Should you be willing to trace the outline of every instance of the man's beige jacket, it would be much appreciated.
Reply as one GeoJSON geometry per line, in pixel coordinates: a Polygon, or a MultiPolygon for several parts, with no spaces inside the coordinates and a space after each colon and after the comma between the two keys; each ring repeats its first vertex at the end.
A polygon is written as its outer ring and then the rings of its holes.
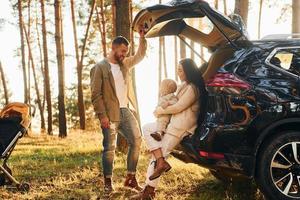
{"type": "MultiPolygon", "coordinates": [[[[101,117],[108,117],[111,122],[116,122],[120,121],[120,108],[119,103],[116,92],[114,80],[111,70],[111,67],[107,59],[105,58],[91,69],[90,74],[91,98],[94,109],[97,116],[101,117]]],[[[125,58],[120,66],[125,80],[128,87],[128,96],[129,102],[133,108],[133,109],[137,109],[136,97],[133,88],[131,74],[131,69],[144,58],[146,51],[147,47],[147,43],[145,38],[140,38],[140,41],[138,49],[135,55],[131,56],[125,58]]]]}

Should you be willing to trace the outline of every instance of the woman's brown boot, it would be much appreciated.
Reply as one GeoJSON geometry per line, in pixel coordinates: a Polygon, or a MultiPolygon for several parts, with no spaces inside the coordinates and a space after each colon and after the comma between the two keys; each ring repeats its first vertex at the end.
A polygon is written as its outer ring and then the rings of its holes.
{"type": "Polygon", "coordinates": [[[148,185],[146,185],[144,189],[139,193],[129,198],[132,200],[150,200],[154,199],[155,195],[155,188],[148,185]]]}
{"type": "Polygon", "coordinates": [[[153,180],[161,176],[162,173],[167,172],[171,169],[171,167],[169,163],[163,158],[165,157],[161,157],[157,159],[155,168],[154,172],[149,178],[149,180],[153,180]]]}

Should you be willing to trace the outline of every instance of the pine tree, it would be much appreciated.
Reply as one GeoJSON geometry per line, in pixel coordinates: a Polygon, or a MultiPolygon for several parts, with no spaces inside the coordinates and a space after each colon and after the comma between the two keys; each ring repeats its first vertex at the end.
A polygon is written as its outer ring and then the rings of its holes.
{"type": "Polygon", "coordinates": [[[65,112],[65,90],[64,92],[65,85],[64,74],[65,76],[64,63],[64,44],[63,39],[62,10],[62,0],[55,0],[54,6],[55,12],[55,34],[56,52],[58,71],[58,92],[59,90],[58,97],[59,121],[59,137],[66,137],[67,135],[66,113],[65,112]]]}
{"type": "Polygon", "coordinates": [[[44,79],[45,95],[47,107],[47,133],[50,135],[54,134],[53,133],[52,122],[53,124],[52,115],[52,107],[51,92],[50,85],[49,66],[48,51],[47,34],[47,30],[45,12],[45,4],[44,0],[40,0],[41,7],[42,21],[42,26],[43,46],[43,52],[44,60],[43,58],[44,64],[44,72],[43,70],[44,75],[44,79]]]}
{"type": "Polygon", "coordinates": [[[235,6],[234,13],[239,14],[242,18],[244,22],[244,23],[247,27],[248,16],[249,2],[249,0],[235,0],[235,6]]]}

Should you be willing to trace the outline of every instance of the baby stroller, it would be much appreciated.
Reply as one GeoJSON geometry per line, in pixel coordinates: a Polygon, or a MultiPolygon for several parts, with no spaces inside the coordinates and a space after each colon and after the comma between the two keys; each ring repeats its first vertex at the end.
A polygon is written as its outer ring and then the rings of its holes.
{"type": "Polygon", "coordinates": [[[0,158],[3,163],[2,166],[0,164],[0,186],[6,185],[10,185],[15,184],[17,189],[24,191],[29,191],[30,185],[27,183],[19,183],[12,175],[12,170],[8,167],[7,162],[13,150],[17,143],[18,139],[22,137],[26,133],[28,128],[30,124],[30,119],[31,117],[30,112],[30,108],[27,104],[19,103],[10,103],[4,107],[0,113],[0,158]]]}

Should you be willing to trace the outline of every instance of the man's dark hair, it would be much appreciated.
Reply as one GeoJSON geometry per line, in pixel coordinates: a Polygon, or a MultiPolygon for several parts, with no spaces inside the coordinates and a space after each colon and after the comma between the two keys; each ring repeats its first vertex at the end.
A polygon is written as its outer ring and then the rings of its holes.
{"type": "Polygon", "coordinates": [[[113,45],[119,45],[123,44],[127,46],[129,45],[129,42],[125,37],[121,36],[117,36],[117,37],[113,39],[112,44],[113,45]]]}

